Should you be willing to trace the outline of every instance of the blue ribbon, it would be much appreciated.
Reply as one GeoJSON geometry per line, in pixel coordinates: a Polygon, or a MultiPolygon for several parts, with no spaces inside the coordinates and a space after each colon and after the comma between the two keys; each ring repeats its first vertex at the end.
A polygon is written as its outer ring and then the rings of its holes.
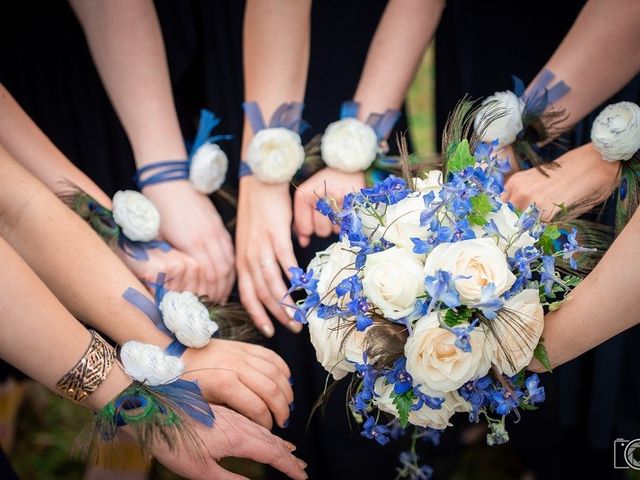
{"type": "Polygon", "coordinates": [[[170,383],[148,388],[168,398],[171,402],[182,410],[195,420],[211,428],[214,425],[215,417],[210,405],[204,398],[201,390],[197,382],[178,379],[170,383]]]}
{"type": "MultiPolygon", "coordinates": [[[[273,114],[269,123],[268,128],[286,128],[294,131],[301,135],[310,125],[302,119],[302,112],[304,108],[304,103],[300,102],[288,102],[280,105],[273,114]]],[[[243,102],[243,108],[254,134],[261,130],[267,128],[262,112],[257,102],[243,102]]]]}
{"type": "Polygon", "coordinates": [[[221,120],[216,117],[214,113],[206,109],[201,109],[198,129],[189,153],[189,162],[199,148],[205,144],[210,143],[216,143],[220,141],[233,139],[233,135],[219,135],[211,136],[211,133],[214,128],[219,125],[221,120]]]}
{"type": "Polygon", "coordinates": [[[176,338],[165,348],[165,352],[169,355],[177,357],[181,357],[188,347],[179,342],[176,338]]]}
{"type": "Polygon", "coordinates": [[[165,252],[171,251],[171,246],[164,241],[154,240],[147,242],[143,242],[133,241],[128,238],[120,231],[118,238],[118,245],[126,254],[139,261],[147,261],[149,257],[147,250],[158,248],[165,252]]]}
{"type": "Polygon", "coordinates": [[[550,88],[548,87],[554,79],[556,75],[548,69],[544,69],[537,80],[531,86],[528,92],[525,93],[525,86],[521,79],[512,76],[514,83],[514,92],[525,101],[524,117],[539,117],[548,106],[556,102],[570,91],[570,87],[563,81],[558,82],[550,88]]]}
{"type": "Polygon", "coordinates": [[[137,308],[147,316],[157,328],[170,337],[175,338],[173,334],[165,325],[162,318],[162,314],[157,305],[143,294],[130,287],[123,293],[122,297],[133,306],[137,308]]]}
{"type": "MultiPolygon", "coordinates": [[[[366,124],[372,127],[377,136],[378,141],[385,139],[390,133],[401,114],[400,110],[388,109],[383,113],[371,113],[367,119],[366,124]]],[[[360,109],[360,103],[355,101],[350,100],[342,103],[340,114],[340,118],[356,118],[360,109]]]]}
{"type": "Polygon", "coordinates": [[[185,180],[189,178],[189,160],[168,160],[151,163],[144,166],[137,170],[133,180],[139,190],[147,186],[171,181],[185,180]],[[142,180],[142,176],[152,172],[156,172],[146,178],[142,180]]]}

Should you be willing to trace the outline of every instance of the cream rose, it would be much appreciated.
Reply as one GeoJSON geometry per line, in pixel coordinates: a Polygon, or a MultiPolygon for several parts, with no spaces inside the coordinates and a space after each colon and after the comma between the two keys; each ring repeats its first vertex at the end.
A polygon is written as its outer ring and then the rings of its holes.
{"type": "Polygon", "coordinates": [[[417,297],[424,292],[424,278],[422,262],[408,250],[397,247],[393,247],[384,251],[368,255],[363,270],[363,290],[366,297],[381,311],[383,316],[389,319],[398,319],[409,315],[413,310],[417,297]]]}
{"type": "Polygon", "coordinates": [[[261,181],[265,183],[274,184],[289,182],[304,162],[305,155],[300,136],[294,131],[284,128],[267,128],[257,132],[252,139],[248,147],[247,162],[253,174],[261,181]]]}
{"type": "Polygon", "coordinates": [[[427,257],[425,267],[425,276],[435,276],[437,271],[441,270],[449,272],[455,277],[460,277],[455,280],[456,288],[464,305],[473,305],[480,300],[483,288],[492,282],[495,286],[495,294],[499,296],[509,289],[517,279],[509,268],[505,254],[496,244],[495,240],[487,238],[465,240],[454,243],[444,243],[435,247],[427,257]]]}
{"type": "Polygon", "coordinates": [[[120,359],[127,374],[134,379],[144,383],[150,386],[157,386],[172,382],[178,378],[184,371],[184,365],[180,358],[166,354],[160,347],[135,341],[130,341],[123,344],[120,350],[120,359]]]}
{"type": "Polygon", "coordinates": [[[321,155],[326,165],[344,172],[356,172],[366,170],[375,160],[378,150],[378,142],[376,134],[372,127],[354,118],[345,118],[328,125],[321,140],[321,155]]]}
{"type": "Polygon", "coordinates": [[[363,363],[363,348],[365,333],[354,330],[348,329],[343,320],[337,317],[325,320],[320,318],[313,311],[308,317],[308,323],[311,342],[315,349],[318,362],[337,380],[341,379],[351,372],[355,371],[354,363],[363,363]]]}
{"type": "Polygon", "coordinates": [[[495,93],[484,100],[474,120],[474,126],[475,132],[482,133],[481,142],[490,143],[497,139],[499,143],[497,147],[502,147],[514,143],[518,135],[523,128],[522,118],[525,106],[525,102],[511,91],[506,91],[495,93]],[[494,115],[500,115],[498,118],[492,119],[494,115]]]}
{"type": "Polygon", "coordinates": [[[160,303],[159,308],[162,312],[164,324],[169,330],[173,332],[179,342],[186,346],[196,348],[201,348],[208,344],[212,336],[219,328],[216,322],[211,320],[209,312],[206,306],[199,300],[197,296],[190,292],[167,292],[160,303]]]}
{"type": "Polygon", "coordinates": [[[210,194],[220,189],[226,178],[228,167],[228,159],[226,154],[217,144],[211,143],[206,143],[198,148],[191,159],[189,178],[195,189],[200,192],[206,194],[210,194]]]}
{"type": "Polygon", "coordinates": [[[533,357],[533,352],[541,337],[544,325],[544,312],[540,300],[538,291],[534,289],[526,289],[506,301],[504,307],[510,314],[506,319],[498,318],[492,321],[493,331],[490,336],[493,340],[495,351],[494,361],[499,371],[510,376],[514,375],[527,366],[533,357]],[[513,325],[513,317],[518,319],[517,323],[513,325]],[[513,364],[509,362],[509,358],[513,364]]]}
{"type": "Polygon", "coordinates": [[[595,149],[601,154],[604,160],[612,162],[629,160],[640,148],[640,107],[633,102],[621,102],[609,105],[596,117],[591,130],[591,140],[595,149]]]}
{"type": "MultiPolygon", "coordinates": [[[[454,391],[468,381],[486,375],[491,366],[493,346],[481,329],[477,328],[470,333],[470,340],[471,352],[464,352],[455,345],[456,335],[447,329],[440,327],[437,312],[433,312],[417,321],[412,332],[405,345],[405,355],[407,359],[406,370],[413,378],[414,384],[420,385],[420,389],[423,393],[437,397],[442,397],[444,393],[454,391]]],[[[461,324],[459,328],[466,328],[469,324],[461,324]]]]}
{"type": "Polygon", "coordinates": [[[420,178],[413,178],[414,190],[421,193],[427,193],[432,192],[436,193],[436,199],[439,193],[442,189],[443,183],[442,176],[442,172],[439,170],[430,170],[424,179],[420,178]]]}
{"type": "Polygon", "coordinates": [[[328,305],[332,305],[337,303],[339,299],[335,293],[334,289],[345,279],[352,276],[357,273],[355,266],[356,257],[347,241],[341,241],[333,244],[323,251],[317,253],[310,263],[307,269],[313,269],[314,273],[314,278],[318,280],[318,293],[323,304],[328,305]]]}
{"type": "MultiPolygon", "coordinates": [[[[496,243],[499,248],[508,255],[512,257],[518,249],[528,246],[533,246],[537,241],[527,232],[518,235],[518,222],[519,218],[517,214],[510,209],[505,202],[497,212],[490,213],[487,217],[487,221],[493,220],[504,238],[498,238],[496,243]]],[[[478,238],[486,234],[482,227],[475,225],[472,228],[478,238]]],[[[495,237],[491,237],[495,240],[495,237]]]]}
{"type": "Polygon", "coordinates": [[[410,238],[424,238],[429,230],[428,226],[422,227],[420,224],[420,213],[426,209],[423,199],[423,194],[419,193],[414,193],[394,205],[388,205],[384,219],[385,226],[380,228],[384,238],[388,241],[393,243],[397,246],[411,251],[414,245],[410,238]]]}
{"type": "Polygon", "coordinates": [[[114,220],[119,226],[126,237],[133,241],[147,242],[152,240],[157,237],[160,225],[160,216],[159,212],[150,200],[145,197],[141,192],[130,190],[116,192],[112,201],[112,211],[114,220]]]}

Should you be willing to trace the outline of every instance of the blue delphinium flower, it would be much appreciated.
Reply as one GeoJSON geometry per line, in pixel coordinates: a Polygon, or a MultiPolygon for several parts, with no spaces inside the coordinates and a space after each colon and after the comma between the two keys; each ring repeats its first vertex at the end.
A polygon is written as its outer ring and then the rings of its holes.
{"type": "Polygon", "coordinates": [[[480,309],[483,315],[490,320],[494,319],[497,315],[497,311],[504,305],[504,301],[494,294],[496,289],[495,284],[492,282],[482,288],[480,301],[474,305],[474,307],[480,309]]]}
{"type": "Polygon", "coordinates": [[[425,278],[425,289],[431,299],[427,309],[427,313],[431,312],[438,302],[443,302],[447,307],[454,308],[461,305],[460,299],[452,276],[448,271],[438,270],[435,276],[429,276],[425,278]]]}
{"type": "Polygon", "coordinates": [[[544,286],[546,295],[551,295],[553,286],[556,283],[562,283],[556,275],[555,268],[555,257],[548,255],[542,256],[542,265],[540,281],[544,286]]]}
{"type": "Polygon", "coordinates": [[[517,389],[507,389],[503,387],[495,389],[491,392],[491,398],[493,410],[500,415],[504,416],[511,412],[512,410],[517,409],[520,398],[523,396],[523,392],[517,389]]]}
{"type": "Polygon", "coordinates": [[[390,430],[387,426],[383,425],[377,425],[376,420],[372,417],[368,417],[363,426],[363,430],[360,434],[366,438],[374,440],[381,445],[386,445],[389,441],[390,430]]]}
{"type": "Polygon", "coordinates": [[[417,401],[412,407],[412,411],[418,411],[425,405],[429,408],[436,410],[441,409],[443,404],[445,400],[443,397],[433,397],[425,394],[419,390],[419,386],[415,386],[413,392],[417,399],[417,401]]]}
{"type": "Polygon", "coordinates": [[[363,188],[360,193],[371,203],[381,203],[391,205],[397,203],[407,197],[412,191],[408,188],[406,182],[402,179],[394,176],[390,176],[381,181],[369,188],[363,188]]]}
{"type": "Polygon", "coordinates": [[[314,278],[314,273],[312,268],[307,272],[301,268],[297,267],[290,267],[289,271],[291,274],[291,281],[290,279],[291,286],[287,294],[294,292],[292,291],[303,289],[312,292],[316,291],[317,289],[318,280],[314,278]]]}
{"type": "Polygon", "coordinates": [[[308,294],[303,303],[297,306],[294,315],[294,320],[300,323],[305,324],[307,323],[307,316],[309,311],[314,308],[318,306],[320,302],[319,296],[317,292],[313,292],[308,294]]]}
{"type": "Polygon", "coordinates": [[[435,429],[430,427],[420,428],[420,439],[426,443],[430,443],[435,446],[438,446],[441,440],[442,430],[435,429]]]}
{"type": "Polygon", "coordinates": [[[399,478],[406,478],[410,480],[430,480],[433,476],[433,468],[428,465],[419,465],[419,456],[414,452],[406,451],[400,453],[399,458],[400,465],[397,469],[399,478]]]}
{"type": "Polygon", "coordinates": [[[470,335],[475,329],[478,324],[479,320],[477,319],[472,322],[472,323],[465,327],[457,327],[449,328],[450,331],[456,335],[455,346],[465,353],[471,352],[470,335]]]}
{"type": "Polygon", "coordinates": [[[319,198],[316,203],[316,210],[331,220],[331,222],[335,224],[339,223],[339,218],[337,214],[331,206],[327,198],[319,198]]]}
{"type": "Polygon", "coordinates": [[[469,239],[475,239],[476,237],[475,232],[471,228],[469,223],[467,219],[463,219],[456,223],[453,233],[452,237],[452,241],[456,242],[469,239]]]}
{"type": "Polygon", "coordinates": [[[405,370],[406,362],[406,358],[404,357],[396,361],[392,369],[385,374],[386,381],[394,385],[394,393],[397,395],[402,395],[411,389],[413,381],[411,375],[405,370]]]}
{"type": "Polygon", "coordinates": [[[498,227],[493,219],[491,219],[483,226],[483,230],[491,237],[496,237],[505,241],[506,242],[508,242],[508,240],[500,231],[499,227],[498,227]]]}
{"type": "Polygon", "coordinates": [[[528,397],[529,403],[533,405],[544,402],[546,396],[544,387],[539,386],[539,378],[537,374],[533,374],[525,380],[526,393],[528,397]]]}
{"type": "Polygon", "coordinates": [[[458,389],[458,393],[462,396],[462,398],[469,402],[471,407],[469,414],[469,421],[476,424],[479,420],[479,414],[482,408],[487,405],[491,397],[490,391],[492,386],[492,380],[488,375],[479,379],[468,382],[458,389]]]}
{"type": "Polygon", "coordinates": [[[575,253],[592,252],[596,250],[582,247],[578,244],[577,239],[577,229],[573,228],[571,233],[567,235],[567,240],[563,247],[563,260],[569,261],[571,268],[576,269],[578,266],[576,261],[573,257],[575,253]]]}

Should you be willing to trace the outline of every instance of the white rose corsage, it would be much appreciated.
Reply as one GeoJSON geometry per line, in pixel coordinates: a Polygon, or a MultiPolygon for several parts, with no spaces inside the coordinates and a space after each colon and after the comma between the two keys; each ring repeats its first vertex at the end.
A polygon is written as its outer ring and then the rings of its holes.
{"type": "Polygon", "coordinates": [[[289,182],[303,165],[305,158],[305,150],[300,135],[307,125],[302,119],[302,112],[304,105],[300,102],[293,102],[282,104],[274,113],[268,126],[265,122],[260,108],[256,102],[245,102],[243,106],[248,119],[255,134],[249,144],[246,162],[241,165],[240,176],[252,174],[262,182],[269,184],[276,184],[289,182]]]}
{"type": "Polygon", "coordinates": [[[157,209],[150,200],[141,193],[133,190],[117,191],[112,200],[112,209],[113,217],[117,225],[121,228],[124,235],[132,241],[149,242],[158,236],[160,224],[160,215],[157,209]]]}
{"type": "Polygon", "coordinates": [[[593,123],[591,131],[591,140],[595,149],[601,154],[604,160],[611,162],[630,160],[640,149],[640,107],[634,103],[624,101],[609,105],[601,111],[593,123]]]}
{"type": "Polygon", "coordinates": [[[134,180],[139,190],[147,186],[170,181],[189,180],[195,189],[204,194],[212,194],[221,188],[226,178],[228,167],[228,159],[224,151],[215,142],[232,139],[232,135],[219,135],[211,136],[212,130],[220,123],[220,119],[207,109],[202,109],[198,129],[187,160],[170,160],[157,162],[146,165],[137,170],[134,180]]]}
{"type": "Polygon", "coordinates": [[[474,129],[481,142],[494,145],[498,149],[512,144],[518,157],[528,161],[534,165],[540,164],[541,160],[531,146],[555,137],[560,133],[554,126],[565,116],[562,111],[551,110],[547,108],[569,92],[570,88],[562,80],[550,86],[556,75],[550,71],[545,69],[526,93],[524,83],[519,78],[514,77],[514,91],[496,92],[482,101],[474,119],[474,129]]]}
{"type": "Polygon", "coordinates": [[[341,110],[341,119],[332,123],[326,128],[321,141],[321,156],[327,166],[346,172],[366,171],[383,151],[380,143],[387,137],[400,115],[398,110],[389,109],[383,114],[371,114],[365,123],[357,119],[360,103],[349,101],[343,103],[341,110]]]}

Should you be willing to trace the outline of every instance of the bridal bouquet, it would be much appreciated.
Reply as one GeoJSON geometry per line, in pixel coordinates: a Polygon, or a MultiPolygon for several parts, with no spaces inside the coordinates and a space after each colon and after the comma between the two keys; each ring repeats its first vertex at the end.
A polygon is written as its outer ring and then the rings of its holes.
{"type": "Polygon", "coordinates": [[[431,468],[419,465],[415,449],[416,438],[434,439],[451,424],[456,411],[466,413],[470,422],[487,421],[489,445],[508,442],[505,418],[519,416],[519,410],[532,410],[546,398],[538,376],[524,371],[534,357],[549,371],[551,367],[542,340],[544,308],[556,309],[579,279],[573,272],[589,250],[578,245],[576,230],[553,224],[543,225],[534,205],[521,212],[501,200],[503,176],[509,165],[493,155],[495,144],[475,143],[460,139],[443,148],[448,153],[443,171],[430,171],[420,179],[390,177],[372,187],[345,196],[340,207],[334,199],[320,198],[316,208],[340,228],[340,240],[316,255],[306,270],[293,267],[290,293],[301,289],[307,296],[295,305],[295,319],[308,325],[319,362],[337,381],[352,373],[349,391],[349,410],[356,421],[362,425],[362,435],[383,445],[413,425],[412,450],[402,455],[399,477],[429,478],[431,468]]]}

